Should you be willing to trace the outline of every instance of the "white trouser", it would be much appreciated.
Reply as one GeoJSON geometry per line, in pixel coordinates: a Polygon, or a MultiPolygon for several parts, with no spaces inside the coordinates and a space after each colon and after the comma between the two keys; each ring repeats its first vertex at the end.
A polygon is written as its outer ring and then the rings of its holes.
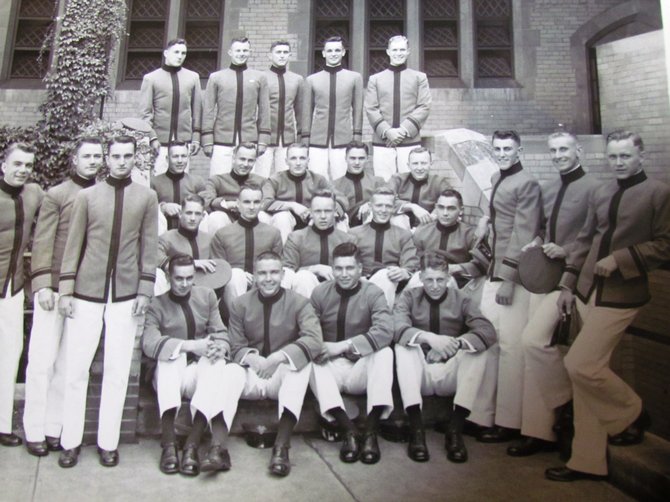
{"type": "Polygon", "coordinates": [[[522,435],[552,441],[556,441],[556,436],[552,428],[555,422],[555,409],[571,400],[572,390],[570,381],[563,362],[563,355],[558,345],[550,347],[551,339],[560,318],[556,302],[559,296],[559,290],[543,295],[531,294],[528,322],[522,334],[522,341],[524,357],[523,401],[522,406],[522,435]]]}
{"type": "Polygon", "coordinates": [[[58,312],[58,294],[54,292],[54,308],[48,311],[40,307],[37,292],[34,296],[34,313],[29,345],[25,387],[25,407],[23,417],[23,424],[27,441],[34,442],[43,441],[45,436],[60,437],[62,428],[63,400],[66,352],[63,333],[64,329],[64,319],[58,312]]]}
{"type": "Polygon", "coordinates": [[[409,155],[410,151],[420,145],[412,145],[410,146],[385,147],[379,146],[373,146],[373,166],[374,174],[381,177],[387,182],[395,173],[405,173],[409,171],[408,164],[409,155]]]}
{"type": "Polygon", "coordinates": [[[234,146],[213,145],[212,155],[210,161],[210,169],[209,178],[213,177],[214,175],[231,173],[230,172],[232,168],[234,146]]]}
{"type": "Polygon", "coordinates": [[[106,304],[96,303],[74,298],[72,302],[74,316],[65,320],[66,362],[63,425],[61,443],[64,449],[71,449],[80,445],[83,437],[87,389],[90,367],[100,340],[103,321],[105,326],[103,376],[99,414],[98,437],[98,446],[106,450],[115,450],[118,445],[121,422],[127,388],[134,344],[141,318],[132,316],[133,300],[106,304]]]}
{"type": "Polygon", "coordinates": [[[279,211],[279,212],[272,214],[270,222],[271,225],[278,229],[281,235],[282,243],[285,244],[288,238],[288,235],[292,232],[296,225],[297,221],[294,215],[289,211],[279,211]]]}
{"type": "Polygon", "coordinates": [[[13,296],[10,296],[12,285],[10,279],[5,298],[0,298],[0,433],[12,433],[12,422],[15,386],[19,362],[23,347],[23,323],[24,293],[23,289],[13,296]]]}
{"type": "Polygon", "coordinates": [[[520,285],[515,284],[511,305],[500,305],[496,303],[495,298],[499,288],[504,282],[486,280],[482,292],[481,311],[494,326],[498,335],[498,341],[500,348],[500,355],[498,367],[498,384],[495,423],[500,426],[517,429],[521,428],[524,365],[523,358],[522,334],[528,320],[530,293],[520,285]]]}
{"type": "Polygon", "coordinates": [[[353,362],[343,357],[339,357],[322,364],[313,364],[313,371],[310,386],[319,403],[321,414],[329,420],[334,419],[327,411],[334,408],[345,408],[341,395],[342,392],[356,395],[367,394],[367,413],[369,414],[374,406],[383,406],[382,420],[386,418],[391,414],[393,407],[392,385],[393,381],[393,353],[390,347],[385,347],[379,351],[372,353],[353,362]]]}
{"type": "Polygon", "coordinates": [[[261,379],[251,368],[246,368],[246,377],[242,399],[256,400],[267,399],[278,400],[278,416],[280,419],[285,407],[299,420],[312,369],[312,363],[308,364],[299,371],[292,371],[287,363],[281,363],[270,379],[261,379]]]}
{"type": "Polygon", "coordinates": [[[305,270],[294,271],[291,269],[284,267],[284,282],[287,288],[292,290],[310,299],[313,291],[320,283],[315,273],[305,270]]]}
{"type": "Polygon", "coordinates": [[[334,148],[329,146],[325,148],[319,147],[309,147],[309,154],[310,158],[309,167],[310,170],[325,177],[329,180],[337,179],[345,175],[347,170],[346,157],[346,147],[340,147],[334,148]]]}
{"type": "Polygon", "coordinates": [[[445,362],[428,364],[420,347],[395,345],[395,350],[398,381],[404,409],[417,404],[422,406],[422,396],[436,395],[441,396],[454,396],[454,405],[471,411],[467,419],[481,426],[491,426],[493,422],[495,402],[495,374],[487,373],[487,365],[498,356],[494,346],[482,352],[474,353],[459,351],[445,362]]]}
{"type": "Polygon", "coordinates": [[[236,364],[226,364],[225,360],[221,359],[212,364],[206,357],[201,357],[198,361],[187,364],[187,354],[180,354],[178,358],[170,361],[158,361],[157,367],[154,378],[154,386],[157,393],[159,408],[161,416],[167,410],[181,407],[182,397],[190,399],[192,408],[201,412],[209,421],[222,412],[226,425],[230,431],[236,413],[239,399],[243,390],[245,373],[243,368],[236,364]]]}
{"type": "Polygon", "coordinates": [[[259,157],[257,159],[252,172],[264,178],[267,178],[276,173],[287,169],[286,160],[286,148],[281,144],[278,146],[268,146],[263,154],[259,157]]]}
{"type": "Polygon", "coordinates": [[[388,277],[388,268],[384,268],[373,274],[369,279],[370,282],[378,286],[383,291],[390,309],[392,310],[395,300],[398,283],[391,281],[388,277]]]}
{"type": "Polygon", "coordinates": [[[161,146],[158,154],[155,161],[153,172],[153,177],[164,173],[168,170],[168,150],[167,146],[161,146]]]}

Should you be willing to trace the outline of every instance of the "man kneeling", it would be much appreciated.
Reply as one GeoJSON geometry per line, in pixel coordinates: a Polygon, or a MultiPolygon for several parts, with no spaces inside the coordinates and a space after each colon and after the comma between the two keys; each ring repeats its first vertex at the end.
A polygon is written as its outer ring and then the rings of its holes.
{"type": "Polygon", "coordinates": [[[425,441],[421,409],[423,395],[454,396],[454,407],[445,437],[446,456],[453,462],[466,462],[467,451],[461,434],[466,417],[471,421],[482,426],[492,426],[495,388],[495,379],[485,371],[495,360],[494,350],[487,350],[496,343],[496,334],[492,324],[481,314],[477,306],[458,289],[447,287],[450,277],[445,256],[438,252],[428,251],[421,258],[421,279],[424,287],[405,290],[394,306],[397,375],[403,404],[410,422],[410,437],[407,455],[414,461],[421,462],[429,460],[429,454],[425,441]]]}
{"type": "Polygon", "coordinates": [[[341,461],[349,463],[354,462],[360,458],[363,463],[373,464],[379,461],[380,455],[376,434],[379,418],[387,418],[393,409],[392,385],[393,379],[393,354],[389,346],[393,337],[393,322],[384,293],[380,288],[370,282],[361,281],[362,267],[359,250],[355,244],[349,242],[337,245],[333,251],[333,280],[320,284],[312,293],[311,300],[322,327],[325,349],[322,364],[314,364],[311,386],[319,402],[321,414],[328,418],[333,417],[344,432],[344,438],[340,454],[341,461]],[[356,427],[346,414],[340,391],[356,394],[367,393],[367,417],[364,436],[359,447],[356,427]]]}
{"type": "Polygon", "coordinates": [[[152,300],[146,315],[142,345],[146,355],[158,361],[154,381],[161,415],[162,447],[160,470],[167,474],[180,473],[195,477],[200,471],[209,472],[230,470],[231,462],[226,446],[228,435],[244,385],[244,370],[238,365],[224,362],[229,350],[228,333],[220,317],[216,296],[211,289],[194,286],[195,266],[192,256],[178,254],[171,258],[169,265],[170,290],[152,300]],[[196,410],[191,431],[186,441],[180,465],[178,457],[174,427],[175,418],[183,396],[191,399],[191,407],[196,410]],[[212,434],[212,442],[206,458],[200,465],[198,451],[202,435],[209,422],[212,434]]]}
{"type": "Polygon", "coordinates": [[[278,400],[279,425],[270,465],[270,473],[279,476],[287,476],[291,470],[288,453],[291,435],[300,415],[312,368],[311,361],[319,355],[323,347],[321,327],[309,300],[300,294],[282,288],[283,266],[280,256],[273,252],[267,251],[258,255],[254,264],[254,274],[255,288],[234,300],[230,318],[231,353],[235,361],[246,368],[246,379],[242,377],[244,388],[242,398],[256,400],[269,398],[278,400]]]}

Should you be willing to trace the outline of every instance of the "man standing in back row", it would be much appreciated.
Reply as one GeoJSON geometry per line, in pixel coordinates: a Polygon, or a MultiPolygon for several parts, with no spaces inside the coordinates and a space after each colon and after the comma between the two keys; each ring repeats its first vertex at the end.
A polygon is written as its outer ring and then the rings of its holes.
{"type": "Polygon", "coordinates": [[[157,217],[158,207],[156,195],[150,188],[132,182],[130,175],[134,165],[136,146],[135,139],[126,135],[111,139],[108,148],[109,177],[104,182],[79,192],[75,201],[61,269],[59,311],[65,318],[66,367],[62,442],[63,449],[58,464],[65,469],[77,465],[83,434],[89,369],[99,343],[104,321],[104,365],[97,440],[100,464],[106,467],[116,466],[119,461],[118,446],[121,423],[136,333],[154,290],[157,249],[157,217]]]}
{"type": "Polygon", "coordinates": [[[409,152],[421,143],[420,131],[428,117],[432,101],[426,74],[407,68],[406,62],[410,53],[408,38],[399,35],[390,38],[386,51],[390,61],[388,69],[371,76],[368,83],[365,104],[368,120],[374,132],[373,139],[373,162],[375,175],[383,177],[387,182],[393,174],[407,172],[409,152]]]}
{"type": "Polygon", "coordinates": [[[304,107],[302,140],[310,146],[310,170],[332,181],[346,174],[345,147],[351,140],[360,141],[362,137],[363,81],[361,74],[342,68],[342,60],[346,53],[343,40],[339,37],[330,37],[325,41],[322,54],[326,62],[324,69],[307,77],[305,81],[304,107]]]}

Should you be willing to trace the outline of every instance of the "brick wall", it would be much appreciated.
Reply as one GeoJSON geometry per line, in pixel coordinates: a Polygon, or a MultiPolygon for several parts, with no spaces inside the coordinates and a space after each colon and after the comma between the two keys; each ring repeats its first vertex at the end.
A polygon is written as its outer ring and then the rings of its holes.
{"type": "Polygon", "coordinates": [[[667,77],[665,69],[665,55],[662,31],[657,31],[602,45],[597,48],[598,68],[601,93],[601,113],[605,132],[618,128],[627,128],[640,132],[644,140],[647,160],[645,170],[670,182],[670,173],[667,160],[670,156],[670,145],[668,133],[670,129],[670,105],[668,97],[667,77]]]}

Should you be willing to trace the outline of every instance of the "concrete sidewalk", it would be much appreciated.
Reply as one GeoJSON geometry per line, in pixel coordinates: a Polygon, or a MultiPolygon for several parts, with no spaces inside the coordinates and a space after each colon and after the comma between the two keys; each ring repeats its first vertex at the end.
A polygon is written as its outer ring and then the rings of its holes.
{"type": "Polygon", "coordinates": [[[432,460],[421,465],[406,457],[406,444],[393,443],[380,439],[382,458],[377,465],[344,464],[339,461],[339,443],[327,443],[315,434],[297,435],[290,451],[292,471],[288,478],[276,478],[268,474],[267,467],[271,451],[249,448],[241,436],[232,436],[230,446],[233,468],[228,472],[189,478],[179,475],[167,476],[158,471],[159,441],[142,438],[138,444],[120,446],[120,466],[109,469],[99,465],[95,447],[84,447],[77,467],[66,470],[57,466],[57,453],[39,459],[28,454],[24,447],[0,449],[1,501],[158,501],[205,500],[210,497],[224,498],[231,501],[289,500],[294,501],[462,501],[534,500],[546,502],[601,501],[613,502],[634,500],[608,483],[589,481],[558,483],[544,480],[544,468],[562,464],[555,453],[548,453],[526,458],[511,458],[505,454],[506,445],[484,445],[469,437],[465,438],[471,460],[464,464],[453,464],[445,458],[442,435],[429,430],[427,438],[432,460]]]}

